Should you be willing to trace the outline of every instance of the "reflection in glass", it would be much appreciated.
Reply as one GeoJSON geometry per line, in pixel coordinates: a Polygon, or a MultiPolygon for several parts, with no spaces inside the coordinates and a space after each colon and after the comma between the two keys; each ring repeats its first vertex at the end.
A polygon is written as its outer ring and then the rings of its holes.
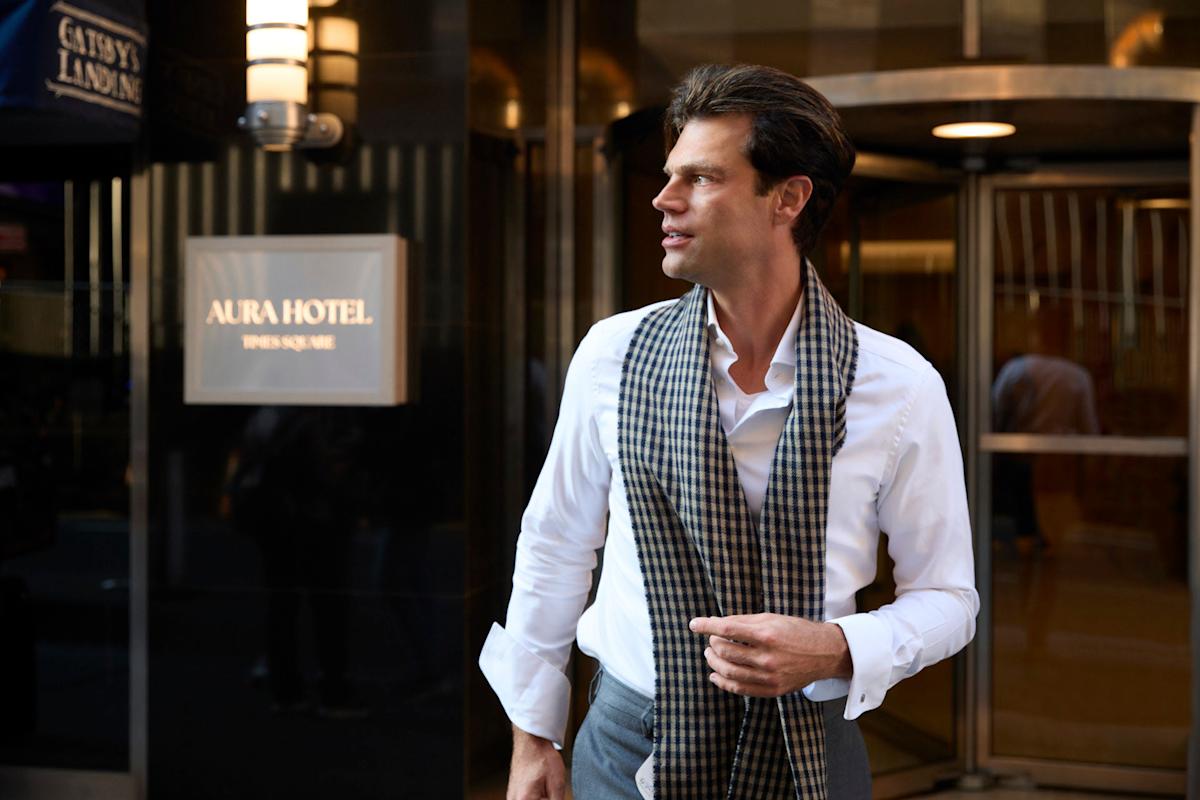
{"type": "Polygon", "coordinates": [[[230,455],[227,489],[230,516],[237,532],[253,540],[258,547],[268,609],[265,635],[266,677],[271,693],[272,710],[277,713],[309,710],[310,698],[301,656],[302,602],[306,598],[318,671],[315,688],[318,712],[327,715],[363,717],[368,712],[352,696],[347,663],[347,579],[357,503],[349,479],[363,432],[351,416],[320,408],[265,406],[257,409],[246,424],[238,448],[230,455]]]}
{"type": "Polygon", "coordinates": [[[1200,66],[1200,52],[1193,46],[1200,27],[1200,7],[1192,0],[1133,0],[1098,3],[1014,2],[1010,0],[981,0],[980,54],[984,59],[1049,64],[1101,64],[1119,68],[1139,66],[1200,66]]]}
{"type": "Polygon", "coordinates": [[[122,242],[108,239],[123,206],[121,180],[86,183],[0,184],[0,410],[0,765],[120,770],[128,769],[129,713],[128,672],[128,492],[129,426],[127,332],[122,274],[122,242]]]}
{"type": "MultiPolygon", "coordinates": [[[[1184,769],[1190,718],[1189,597],[1186,564],[1186,460],[1181,458],[1057,455],[1004,455],[1027,477],[1020,489],[1029,497],[996,506],[993,512],[993,593],[994,599],[992,721],[993,751],[998,755],[1161,768],[1184,769]],[[1020,539],[1023,526],[1040,530],[1040,540],[1020,539]]],[[[1000,470],[995,456],[992,485],[996,497],[1019,491],[1010,484],[1013,469],[1000,470]]]]}
{"type": "Polygon", "coordinates": [[[996,408],[995,431],[1160,436],[1184,436],[1187,430],[1186,409],[1186,308],[1188,235],[1186,186],[1138,187],[1137,192],[1108,189],[1003,190],[995,192],[994,245],[994,400],[1004,405],[996,408]]]}
{"type": "Polygon", "coordinates": [[[992,388],[993,430],[999,432],[1094,435],[1100,432],[1096,416],[1094,383],[1088,371],[1079,365],[1060,357],[1028,354],[1011,358],[1000,371],[992,388]]]}

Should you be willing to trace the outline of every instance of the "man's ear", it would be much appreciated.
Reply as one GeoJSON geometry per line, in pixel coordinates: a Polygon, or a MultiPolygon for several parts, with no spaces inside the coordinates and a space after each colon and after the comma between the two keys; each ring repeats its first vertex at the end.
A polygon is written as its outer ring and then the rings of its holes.
{"type": "Polygon", "coordinates": [[[813,189],[812,180],[806,175],[795,175],[781,182],[776,188],[776,205],[774,213],[777,222],[790,227],[802,211],[811,197],[813,189]]]}

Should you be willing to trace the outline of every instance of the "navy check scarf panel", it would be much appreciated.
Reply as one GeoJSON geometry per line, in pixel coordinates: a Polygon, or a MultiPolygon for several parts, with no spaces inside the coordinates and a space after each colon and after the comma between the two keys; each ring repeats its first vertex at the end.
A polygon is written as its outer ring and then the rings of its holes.
{"type": "Polygon", "coordinates": [[[703,653],[707,641],[687,628],[691,618],[772,612],[821,621],[824,617],[825,532],[831,460],[845,438],[845,402],[854,378],[858,346],[854,328],[808,264],[801,321],[796,341],[796,379],[793,404],[776,449],[760,520],[752,520],[720,420],[710,369],[706,288],[697,286],[673,305],[649,313],[636,330],[625,358],[619,400],[619,453],[650,613],[656,670],[655,785],[657,798],[794,798],[822,800],[826,797],[824,726],[819,709],[799,692],[776,699],[741,698],[712,685],[703,653]]]}

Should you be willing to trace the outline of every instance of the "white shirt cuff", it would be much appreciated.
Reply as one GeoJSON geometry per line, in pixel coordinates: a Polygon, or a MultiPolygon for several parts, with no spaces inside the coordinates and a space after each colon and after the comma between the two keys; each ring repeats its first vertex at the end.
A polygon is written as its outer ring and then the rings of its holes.
{"type": "Polygon", "coordinates": [[[849,681],[841,678],[830,678],[816,681],[806,686],[802,690],[806,698],[814,702],[825,702],[847,696],[849,688],[849,681]]]}
{"type": "Polygon", "coordinates": [[[561,749],[565,736],[570,696],[570,682],[563,673],[526,648],[500,625],[494,622],[480,654],[479,663],[481,670],[498,697],[510,721],[520,729],[553,742],[556,748],[561,749]]]}
{"type": "Polygon", "coordinates": [[[892,651],[892,633],[887,623],[868,613],[857,613],[827,621],[841,626],[848,644],[853,664],[853,673],[847,687],[847,701],[844,716],[846,720],[853,720],[866,711],[876,708],[882,703],[888,687],[891,673],[892,651]]]}

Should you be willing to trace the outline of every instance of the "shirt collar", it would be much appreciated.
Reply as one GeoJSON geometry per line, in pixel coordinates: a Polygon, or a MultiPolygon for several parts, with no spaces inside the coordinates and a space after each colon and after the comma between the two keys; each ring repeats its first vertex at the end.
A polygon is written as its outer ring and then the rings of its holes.
{"type": "MultiPolygon", "coordinates": [[[[802,292],[786,329],[777,345],[771,364],[795,368],[795,340],[798,332],[803,305],[803,294],[802,292]]],[[[706,290],[708,329],[715,343],[728,357],[728,363],[736,362],[737,355],[730,340],[720,326],[716,312],[712,290],[706,290]]]]}

